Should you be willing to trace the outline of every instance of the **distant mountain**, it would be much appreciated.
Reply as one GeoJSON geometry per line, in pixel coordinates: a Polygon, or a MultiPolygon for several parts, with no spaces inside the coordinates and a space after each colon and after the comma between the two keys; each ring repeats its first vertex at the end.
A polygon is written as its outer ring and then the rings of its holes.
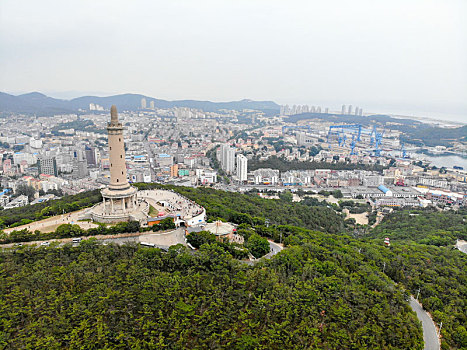
{"type": "Polygon", "coordinates": [[[186,107],[200,109],[207,111],[218,111],[222,109],[237,110],[250,109],[262,111],[269,115],[279,113],[280,106],[271,101],[256,101],[245,99],[240,101],[222,102],[187,100],[170,101],[158,99],[138,94],[124,94],[104,97],[90,96],[84,96],[69,100],[58,99],[52,98],[38,92],[34,92],[16,96],[6,93],[0,92],[0,112],[8,112],[41,115],[50,115],[68,113],[75,113],[81,110],[89,110],[89,103],[95,103],[109,110],[111,105],[115,104],[120,110],[130,110],[132,111],[140,109],[141,103],[141,99],[145,97],[148,107],[153,100],[156,108],[186,107]]]}
{"type": "Polygon", "coordinates": [[[38,92],[34,92],[16,96],[0,92],[0,112],[12,112],[28,114],[45,115],[49,114],[51,115],[55,114],[70,113],[74,111],[69,104],[69,101],[61,100],[52,98],[38,92]]]}

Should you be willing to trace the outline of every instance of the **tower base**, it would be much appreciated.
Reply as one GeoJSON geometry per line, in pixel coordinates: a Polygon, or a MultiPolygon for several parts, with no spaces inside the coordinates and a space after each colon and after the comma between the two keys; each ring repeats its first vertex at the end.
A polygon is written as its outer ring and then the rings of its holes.
{"type": "Polygon", "coordinates": [[[96,205],[88,213],[91,220],[102,223],[115,223],[133,220],[143,222],[147,219],[149,210],[149,204],[145,201],[137,198],[137,189],[131,186],[124,190],[114,190],[106,188],[101,191],[103,202],[96,205]]]}

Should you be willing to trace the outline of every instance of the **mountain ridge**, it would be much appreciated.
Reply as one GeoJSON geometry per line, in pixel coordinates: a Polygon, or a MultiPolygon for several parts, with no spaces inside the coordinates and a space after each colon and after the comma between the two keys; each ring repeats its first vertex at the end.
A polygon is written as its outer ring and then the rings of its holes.
{"type": "Polygon", "coordinates": [[[163,108],[184,107],[201,109],[207,112],[215,112],[224,109],[234,109],[238,110],[247,109],[259,110],[269,115],[279,113],[280,106],[272,101],[256,101],[248,99],[244,99],[237,101],[218,102],[194,100],[178,100],[170,101],[161,99],[157,99],[146,95],[129,93],[101,97],[95,96],[82,96],[68,100],[53,98],[39,92],[32,92],[19,95],[14,95],[3,92],[0,92],[0,113],[4,112],[43,115],[50,115],[70,113],[76,113],[84,111],[89,111],[89,103],[97,104],[108,110],[113,103],[118,106],[120,110],[140,110],[141,103],[141,99],[145,98],[148,106],[153,100],[155,108],[163,108]]]}

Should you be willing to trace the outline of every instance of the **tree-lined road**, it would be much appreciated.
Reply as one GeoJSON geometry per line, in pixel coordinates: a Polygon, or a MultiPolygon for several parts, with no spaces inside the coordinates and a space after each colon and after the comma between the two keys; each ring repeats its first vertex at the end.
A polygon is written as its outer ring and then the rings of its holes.
{"type": "Polygon", "coordinates": [[[425,345],[424,350],[439,350],[440,346],[439,339],[437,334],[437,330],[433,321],[427,313],[413,296],[411,296],[409,301],[410,305],[414,312],[416,312],[418,319],[422,322],[423,334],[424,341],[425,345]]]}
{"type": "Polygon", "coordinates": [[[285,248],[281,245],[272,241],[268,240],[270,248],[270,252],[264,256],[264,258],[269,259],[273,256],[285,248]]]}

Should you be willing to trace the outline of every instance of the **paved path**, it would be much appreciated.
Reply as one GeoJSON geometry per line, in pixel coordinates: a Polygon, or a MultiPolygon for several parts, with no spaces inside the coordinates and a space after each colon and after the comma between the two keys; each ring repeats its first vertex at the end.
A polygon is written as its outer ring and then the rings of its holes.
{"type": "Polygon", "coordinates": [[[279,252],[284,249],[283,245],[276,243],[272,241],[268,240],[270,247],[270,253],[266,254],[264,257],[264,258],[269,259],[273,256],[279,252]]]}
{"type": "Polygon", "coordinates": [[[411,296],[409,301],[410,305],[414,312],[416,312],[418,319],[422,322],[423,334],[424,341],[425,345],[424,350],[439,350],[440,346],[439,339],[437,334],[437,330],[433,321],[426,311],[424,311],[422,307],[415,298],[411,296]]]}
{"type": "Polygon", "coordinates": [[[78,221],[79,217],[89,208],[85,208],[77,211],[55,216],[45,219],[38,221],[32,222],[28,224],[12,228],[8,228],[3,230],[5,233],[9,233],[14,230],[18,231],[22,229],[27,229],[32,232],[38,230],[44,233],[51,232],[55,231],[58,226],[62,224],[77,224],[84,229],[88,229],[94,227],[98,227],[98,225],[94,223],[86,221],[78,221]]]}
{"type": "MultiPolygon", "coordinates": [[[[175,245],[180,243],[186,245],[184,238],[185,237],[183,227],[175,230],[165,231],[160,233],[144,232],[127,233],[111,235],[101,235],[80,237],[84,240],[91,238],[101,240],[105,243],[113,242],[111,243],[123,244],[129,242],[146,242],[153,243],[158,246],[167,247],[171,245],[175,245]]],[[[48,240],[49,243],[58,242],[60,246],[72,242],[73,238],[63,238],[59,239],[52,239],[48,240]]],[[[21,245],[39,245],[47,240],[42,240],[40,241],[22,242],[21,245]]],[[[19,243],[9,243],[0,245],[0,248],[9,248],[14,247],[19,243]]]]}
{"type": "Polygon", "coordinates": [[[462,252],[467,254],[467,241],[461,240],[457,240],[456,247],[462,252]]]}
{"type": "Polygon", "coordinates": [[[163,247],[168,247],[179,244],[186,245],[185,230],[184,226],[169,232],[161,233],[157,233],[147,234],[143,236],[139,236],[139,242],[145,242],[155,244],[156,246],[163,247]]]}

